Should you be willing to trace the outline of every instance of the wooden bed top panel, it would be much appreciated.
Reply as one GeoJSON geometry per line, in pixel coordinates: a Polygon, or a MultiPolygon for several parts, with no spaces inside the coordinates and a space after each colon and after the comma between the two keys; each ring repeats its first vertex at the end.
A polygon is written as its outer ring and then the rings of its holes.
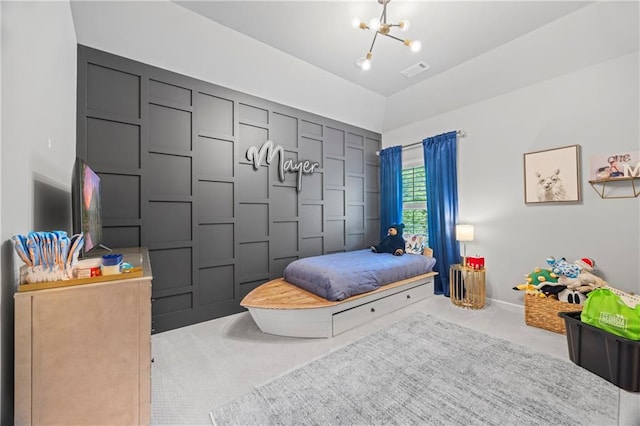
{"type": "Polygon", "coordinates": [[[386,285],[370,292],[362,293],[340,301],[330,301],[287,282],[282,277],[265,283],[251,291],[241,302],[241,306],[249,308],[278,309],[309,309],[329,307],[347,302],[400,286],[422,279],[437,275],[436,271],[416,276],[386,285]]]}

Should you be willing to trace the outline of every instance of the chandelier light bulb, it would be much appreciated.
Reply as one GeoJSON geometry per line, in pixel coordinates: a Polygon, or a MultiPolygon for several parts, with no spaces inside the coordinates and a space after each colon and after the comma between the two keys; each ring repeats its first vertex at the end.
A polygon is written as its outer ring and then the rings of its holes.
{"type": "Polygon", "coordinates": [[[378,31],[381,25],[380,20],[376,18],[374,18],[369,21],[369,28],[373,30],[374,31],[378,31]]]}
{"type": "Polygon", "coordinates": [[[353,28],[359,28],[361,22],[359,18],[355,17],[354,17],[351,22],[353,28]]]}
{"type": "Polygon", "coordinates": [[[416,40],[411,42],[410,47],[411,51],[415,53],[420,51],[422,47],[422,45],[420,41],[418,40],[416,40]]]}
{"type": "Polygon", "coordinates": [[[360,68],[364,71],[370,70],[371,66],[371,59],[372,55],[367,53],[367,57],[361,57],[357,59],[355,65],[359,68],[360,68]]]}
{"type": "Polygon", "coordinates": [[[408,30],[410,26],[410,22],[407,20],[402,20],[399,25],[402,32],[406,32],[408,30]]]}

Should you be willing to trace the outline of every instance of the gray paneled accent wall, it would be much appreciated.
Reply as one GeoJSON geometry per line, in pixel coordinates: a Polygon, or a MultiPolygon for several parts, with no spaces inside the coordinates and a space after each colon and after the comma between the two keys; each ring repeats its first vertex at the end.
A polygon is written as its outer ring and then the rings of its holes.
{"type": "Polygon", "coordinates": [[[365,248],[379,241],[379,172],[377,152],[380,148],[380,134],[90,48],[78,45],[77,152],[102,178],[104,244],[110,247],[148,246],[153,270],[153,329],[158,332],[242,311],[239,302],[249,291],[269,280],[279,277],[288,263],[302,257],[365,248]],[[285,173],[281,182],[277,158],[256,166],[246,155],[250,147],[260,148],[268,140],[283,148],[283,160],[318,162],[318,167],[310,174],[285,173]]]}

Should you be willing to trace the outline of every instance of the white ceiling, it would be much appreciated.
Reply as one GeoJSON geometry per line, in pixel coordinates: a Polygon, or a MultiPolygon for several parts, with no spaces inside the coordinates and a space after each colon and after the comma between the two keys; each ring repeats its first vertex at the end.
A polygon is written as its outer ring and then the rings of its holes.
{"type": "Polygon", "coordinates": [[[366,72],[355,66],[355,61],[366,54],[373,38],[373,32],[352,28],[351,21],[355,16],[365,21],[381,15],[382,7],[376,0],[357,1],[191,1],[173,0],[177,4],[322,69],[387,97],[466,62],[592,3],[580,1],[393,1],[387,7],[387,21],[395,23],[404,19],[410,20],[412,27],[405,33],[399,33],[400,37],[421,41],[423,46],[421,52],[413,53],[399,42],[385,37],[378,37],[373,50],[372,69],[366,72]],[[405,77],[400,72],[420,61],[425,62],[431,68],[412,78],[405,77]]]}

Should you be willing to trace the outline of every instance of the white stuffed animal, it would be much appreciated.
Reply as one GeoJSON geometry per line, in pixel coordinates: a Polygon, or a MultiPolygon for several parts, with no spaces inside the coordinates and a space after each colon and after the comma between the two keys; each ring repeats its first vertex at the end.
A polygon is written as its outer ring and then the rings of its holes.
{"type": "Polygon", "coordinates": [[[589,258],[581,258],[573,263],[580,268],[580,273],[575,277],[570,277],[565,275],[561,275],[558,280],[558,283],[566,286],[568,290],[577,291],[585,294],[597,288],[607,286],[607,282],[591,272],[595,269],[595,261],[589,258]]]}

